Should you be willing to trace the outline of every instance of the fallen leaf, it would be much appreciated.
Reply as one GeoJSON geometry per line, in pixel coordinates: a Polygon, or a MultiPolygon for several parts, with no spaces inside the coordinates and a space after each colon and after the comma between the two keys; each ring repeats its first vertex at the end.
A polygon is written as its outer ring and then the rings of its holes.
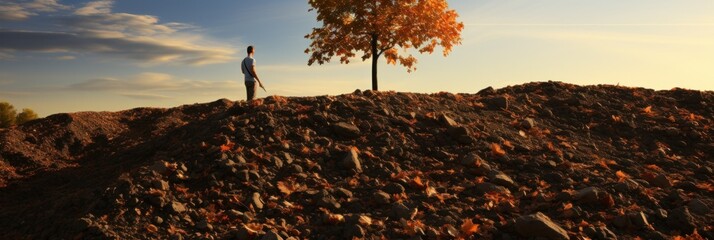
{"type": "Polygon", "coordinates": [[[478,232],[479,226],[479,224],[474,224],[471,219],[466,219],[461,226],[461,236],[468,237],[466,236],[470,236],[477,232],[478,232]]]}
{"type": "Polygon", "coordinates": [[[506,152],[502,149],[500,145],[496,143],[492,143],[491,146],[492,154],[494,154],[496,156],[502,156],[506,155],[506,152]]]}
{"type": "Polygon", "coordinates": [[[627,174],[623,172],[618,170],[616,173],[616,175],[618,178],[618,182],[622,182],[630,178],[631,177],[627,174]]]}

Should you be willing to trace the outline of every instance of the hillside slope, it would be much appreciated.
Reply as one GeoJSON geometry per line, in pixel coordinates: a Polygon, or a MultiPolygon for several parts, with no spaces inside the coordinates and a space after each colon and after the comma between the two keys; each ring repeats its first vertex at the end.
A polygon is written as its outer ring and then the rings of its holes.
{"type": "Polygon", "coordinates": [[[428,239],[478,238],[523,239],[542,237],[552,239],[632,239],[666,239],[677,236],[714,239],[714,164],[714,93],[677,89],[666,91],[610,86],[579,86],[555,82],[542,82],[497,89],[486,89],[476,94],[421,94],[367,91],[335,96],[288,98],[273,96],[250,103],[225,100],[166,109],[141,108],[117,112],[90,112],[52,115],[12,129],[0,130],[0,239],[35,239],[39,238],[92,239],[98,238],[133,239],[159,238],[183,239],[343,239],[347,238],[428,239]]]}

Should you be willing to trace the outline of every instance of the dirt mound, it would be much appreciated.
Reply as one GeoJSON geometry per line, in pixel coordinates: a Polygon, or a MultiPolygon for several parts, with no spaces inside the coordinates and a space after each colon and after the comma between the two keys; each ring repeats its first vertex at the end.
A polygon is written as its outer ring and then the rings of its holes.
{"type": "Polygon", "coordinates": [[[250,103],[223,100],[168,109],[136,109],[119,112],[59,114],[0,132],[0,239],[68,238],[266,239],[342,239],[357,238],[418,239],[491,238],[606,239],[623,238],[666,239],[677,236],[714,239],[713,131],[714,93],[677,89],[665,91],[609,86],[579,86],[547,81],[499,89],[485,89],[476,94],[421,94],[367,91],[337,96],[288,98],[273,96],[250,103]]]}

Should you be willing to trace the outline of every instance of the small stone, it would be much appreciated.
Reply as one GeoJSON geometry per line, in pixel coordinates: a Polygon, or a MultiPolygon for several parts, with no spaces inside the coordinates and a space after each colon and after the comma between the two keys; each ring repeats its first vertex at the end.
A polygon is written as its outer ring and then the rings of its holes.
{"type": "Polygon", "coordinates": [[[269,231],[260,239],[263,240],[283,240],[283,238],[277,233],[273,231],[269,231]]]}
{"type": "Polygon", "coordinates": [[[489,177],[491,181],[495,184],[510,188],[516,188],[517,184],[508,176],[504,173],[499,171],[493,171],[489,177]]]}
{"type": "Polygon", "coordinates": [[[391,196],[387,193],[380,190],[376,192],[374,196],[374,199],[377,204],[382,205],[389,204],[391,201],[391,196]]]}
{"type": "Polygon", "coordinates": [[[352,198],[353,194],[352,192],[346,189],[339,187],[338,187],[334,189],[334,193],[337,197],[344,198],[352,198]]]}
{"type": "Polygon", "coordinates": [[[279,169],[283,167],[283,163],[282,159],[278,158],[280,157],[275,156],[272,158],[272,162],[274,166],[278,169],[279,169]]]}
{"type": "Polygon", "coordinates": [[[536,238],[540,237],[550,239],[562,239],[569,240],[569,237],[566,231],[557,224],[552,222],[550,218],[542,213],[538,212],[538,213],[530,215],[522,216],[516,220],[515,227],[517,232],[524,237],[531,238],[536,238]]]}
{"type": "Polygon", "coordinates": [[[362,169],[360,160],[356,151],[356,149],[352,148],[354,149],[351,149],[343,160],[342,162],[345,167],[358,173],[362,172],[362,169]]]}
{"type": "Polygon", "coordinates": [[[446,114],[442,114],[439,116],[439,120],[444,126],[453,128],[459,126],[459,124],[451,118],[445,115],[446,114]]]}
{"type": "Polygon", "coordinates": [[[480,183],[476,185],[476,189],[479,194],[491,193],[510,194],[510,190],[502,186],[499,186],[492,183],[484,182],[485,183],[480,183]]]}
{"type": "Polygon", "coordinates": [[[252,196],[251,198],[251,202],[250,202],[253,207],[257,209],[262,209],[264,203],[259,193],[255,192],[252,196]]]}
{"type": "Polygon", "coordinates": [[[584,231],[587,235],[593,239],[600,239],[615,240],[617,239],[617,235],[616,235],[610,230],[606,227],[605,226],[599,227],[591,227],[593,226],[586,228],[584,231]]]}
{"type": "Polygon", "coordinates": [[[154,180],[152,183],[154,187],[155,188],[160,190],[165,191],[169,190],[169,183],[167,181],[161,180],[154,180]]]}
{"type": "Polygon", "coordinates": [[[347,239],[359,238],[363,238],[365,236],[365,232],[363,228],[358,224],[353,224],[345,228],[344,237],[347,239]]]}
{"type": "Polygon", "coordinates": [[[525,118],[525,119],[521,121],[520,126],[525,129],[529,129],[534,128],[536,124],[534,119],[532,118],[525,118]]]}
{"type": "Polygon", "coordinates": [[[672,187],[672,183],[671,182],[665,174],[661,174],[656,177],[656,178],[652,180],[651,184],[657,187],[663,188],[667,188],[672,187]]]}
{"type": "Polygon", "coordinates": [[[340,122],[338,123],[333,125],[333,128],[336,134],[343,137],[347,137],[352,138],[359,137],[360,133],[360,131],[358,127],[352,124],[344,122],[340,122]]]}
{"type": "Polygon", "coordinates": [[[690,201],[687,205],[687,206],[691,211],[692,212],[699,215],[705,215],[707,214],[712,210],[707,206],[708,205],[699,199],[695,199],[690,201]]]}
{"type": "Polygon", "coordinates": [[[394,203],[392,206],[392,216],[393,216],[397,219],[406,219],[410,220],[416,215],[417,209],[410,209],[402,203],[394,203]]]}
{"type": "Polygon", "coordinates": [[[150,202],[153,206],[161,208],[162,207],[167,206],[165,205],[169,202],[168,201],[165,197],[159,196],[152,196],[150,197],[149,198],[149,204],[150,202]]]}
{"type": "Polygon", "coordinates": [[[156,225],[160,225],[164,222],[163,218],[159,217],[161,216],[156,216],[153,221],[156,225]]]}
{"type": "Polygon", "coordinates": [[[213,226],[205,220],[201,220],[203,221],[199,221],[195,226],[198,230],[205,231],[211,231],[213,230],[213,226]]]}
{"type": "Polygon", "coordinates": [[[631,225],[630,218],[629,220],[628,216],[622,215],[620,216],[616,216],[613,220],[612,222],[616,227],[621,228],[626,228],[631,225]]]}
{"type": "Polygon", "coordinates": [[[696,226],[694,223],[695,222],[694,218],[691,214],[687,206],[684,206],[668,211],[667,224],[671,227],[680,231],[685,234],[691,234],[694,230],[696,226]]]}
{"type": "Polygon", "coordinates": [[[388,193],[391,194],[400,194],[405,192],[405,187],[398,183],[389,183],[382,189],[383,191],[388,193]]]}
{"type": "Polygon", "coordinates": [[[663,209],[660,208],[655,211],[656,216],[661,219],[667,219],[668,215],[668,212],[664,209],[663,209]]]}
{"type": "Polygon", "coordinates": [[[303,168],[300,165],[296,164],[292,164],[287,167],[287,172],[291,174],[299,174],[303,172],[303,168]]]}
{"type": "Polygon", "coordinates": [[[186,208],[184,204],[176,201],[172,201],[169,205],[170,210],[174,213],[182,213],[186,211],[186,208]]]}
{"type": "Polygon", "coordinates": [[[341,208],[341,205],[333,196],[329,195],[324,195],[319,197],[316,203],[317,203],[318,206],[333,210],[341,208]]]}
{"type": "Polygon", "coordinates": [[[640,211],[640,212],[629,214],[630,223],[634,224],[632,225],[638,229],[645,229],[650,228],[650,225],[647,219],[647,217],[644,213],[640,211]]]}
{"type": "MultiPolygon", "coordinates": [[[[461,159],[461,164],[465,166],[472,167],[476,167],[485,163],[485,162],[478,153],[474,152],[467,154],[466,156],[461,159]]],[[[490,167],[489,165],[489,169],[490,171],[490,167]]]]}
{"type": "Polygon", "coordinates": [[[509,102],[507,98],[504,96],[496,96],[498,97],[489,98],[484,101],[489,109],[494,110],[507,110],[509,106],[509,102]]]}

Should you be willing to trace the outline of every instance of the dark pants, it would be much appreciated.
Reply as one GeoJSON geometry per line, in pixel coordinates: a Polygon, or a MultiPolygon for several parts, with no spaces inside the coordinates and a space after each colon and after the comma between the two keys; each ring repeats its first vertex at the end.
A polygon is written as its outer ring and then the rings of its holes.
{"type": "Polygon", "coordinates": [[[246,90],[247,96],[247,100],[249,101],[254,99],[256,90],[257,90],[257,86],[255,81],[245,81],[246,90]]]}

